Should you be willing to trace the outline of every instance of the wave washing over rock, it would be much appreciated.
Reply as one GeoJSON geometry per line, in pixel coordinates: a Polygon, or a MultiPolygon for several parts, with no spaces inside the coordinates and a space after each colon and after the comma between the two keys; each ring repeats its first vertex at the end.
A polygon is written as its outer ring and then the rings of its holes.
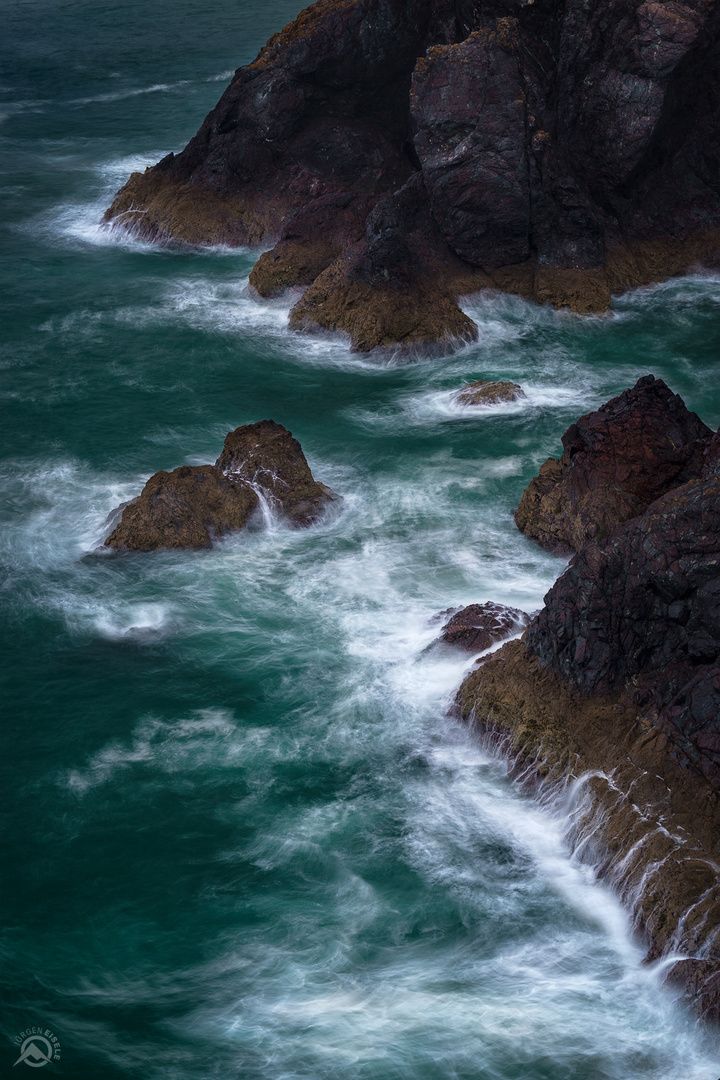
{"type": "Polygon", "coordinates": [[[105,541],[105,546],[121,550],[148,550],[174,548],[202,549],[211,547],[215,538],[246,528],[257,515],[277,516],[292,527],[307,527],[318,520],[329,503],[339,498],[330,488],[315,481],[300,445],[285,428],[271,420],[241,426],[227,435],[222,452],[215,465],[181,466],[169,473],[161,470],[150,477],[139,496],[118,509],[121,513],[120,521],[105,541]]]}
{"type": "Polygon", "coordinates": [[[590,797],[579,808],[573,828],[575,843],[622,895],[647,940],[649,958],[667,957],[672,978],[686,988],[703,1016],[720,1019],[720,877],[717,869],[720,817],[720,441],[665,385],[651,376],[570,428],[563,438],[565,451],[550,478],[547,463],[523,495],[521,525],[532,523],[532,509],[544,527],[525,530],[547,546],[557,546],[559,537],[579,550],[520,640],[507,643],[464,681],[456,702],[461,715],[479,726],[514,759],[513,773],[528,782],[544,781],[557,789],[572,783],[586,787],[590,797]],[[674,423],[656,424],[658,410],[671,412],[674,423]]]}
{"type": "Polygon", "coordinates": [[[698,264],[720,265],[720,7],[700,0],[653,2],[517,0],[318,0],[266,44],[254,62],[241,69],[186,148],[127,180],[105,217],[144,238],[200,244],[274,244],[255,264],[250,284],[266,298],[292,286],[310,286],[289,315],[294,328],[344,330],[360,352],[386,345],[408,349],[475,338],[478,327],[458,306],[457,296],[495,287],[580,312],[606,312],[611,294],[681,273],[698,264]]]}

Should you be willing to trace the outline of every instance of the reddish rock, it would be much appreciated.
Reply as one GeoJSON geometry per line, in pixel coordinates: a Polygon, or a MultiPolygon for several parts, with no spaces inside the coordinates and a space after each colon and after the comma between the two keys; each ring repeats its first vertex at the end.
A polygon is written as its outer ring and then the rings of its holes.
{"type": "Polygon", "coordinates": [[[525,612],[492,602],[467,606],[452,616],[442,629],[441,640],[449,644],[457,645],[473,653],[481,652],[523,629],[528,624],[528,617],[525,612]]]}
{"type": "Polygon", "coordinates": [[[581,549],[588,541],[609,535],[617,525],[638,515],[656,498],[673,488],[701,475],[707,446],[713,432],[693,413],[688,411],[680,397],[672,393],[663,381],[650,375],[640,379],[634,387],[576,422],[561,436],[564,449],[561,459],[549,458],[525,491],[514,517],[520,530],[549,550],[562,554],[581,549]]]}

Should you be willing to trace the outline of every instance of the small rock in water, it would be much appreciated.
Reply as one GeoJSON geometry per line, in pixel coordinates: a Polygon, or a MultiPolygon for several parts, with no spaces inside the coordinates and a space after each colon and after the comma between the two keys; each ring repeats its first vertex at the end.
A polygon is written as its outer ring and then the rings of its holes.
{"type": "Polygon", "coordinates": [[[315,481],[299,444],[285,428],[270,419],[238,428],[227,436],[222,454],[215,465],[182,466],[171,472],[161,471],[151,476],[139,497],[124,506],[119,524],[105,541],[105,546],[125,550],[153,550],[161,548],[203,549],[211,547],[213,540],[233,531],[245,528],[263,500],[293,527],[304,527],[316,522],[327,503],[340,499],[330,488],[315,481]]]}
{"type": "Polygon", "coordinates": [[[300,527],[309,525],[316,521],[328,503],[340,498],[329,487],[315,481],[299,442],[285,428],[270,419],[255,424],[245,425],[236,429],[226,437],[223,450],[215,465],[232,479],[244,481],[261,490],[263,495],[290,524],[300,527]]]}
{"type": "Polygon", "coordinates": [[[525,393],[520,385],[510,381],[504,381],[494,382],[481,380],[470,383],[461,389],[456,395],[457,402],[462,405],[491,405],[515,401],[526,397],[525,393]]]}
{"type": "Polygon", "coordinates": [[[492,602],[481,604],[472,604],[460,610],[444,624],[441,636],[441,640],[449,644],[458,645],[470,652],[480,652],[516,633],[528,624],[529,617],[525,612],[492,602]]]}
{"type": "Polygon", "coordinates": [[[258,496],[248,484],[234,482],[213,465],[182,466],[170,472],[159,471],[148,480],[141,494],[124,508],[120,522],[105,541],[105,546],[130,550],[152,550],[162,548],[202,549],[211,547],[213,539],[233,530],[245,527],[251,514],[259,505],[258,496]]]}

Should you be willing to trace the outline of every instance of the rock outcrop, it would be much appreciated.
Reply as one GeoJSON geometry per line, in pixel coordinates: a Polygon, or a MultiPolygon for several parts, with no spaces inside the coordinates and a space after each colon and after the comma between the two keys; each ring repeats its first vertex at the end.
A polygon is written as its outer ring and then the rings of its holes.
{"type": "Polygon", "coordinates": [[[525,398],[525,394],[520,385],[510,381],[495,382],[480,380],[468,384],[456,393],[455,398],[458,404],[471,406],[482,405],[493,405],[513,402],[525,398]]]}
{"type": "Polygon", "coordinates": [[[588,478],[594,439],[611,446],[614,474],[640,477],[632,495],[643,512],[619,524],[606,535],[585,543],[545,598],[545,606],[531,622],[521,641],[506,643],[463,683],[456,702],[460,713],[510,754],[514,776],[575,796],[570,839],[620,892],[647,941],[649,957],[678,956],[671,975],[692,997],[702,1015],[720,1020],[720,583],[720,433],[709,438],[701,424],[663,385],[646,379],[579,424],[583,437],[571,435],[564,445],[579,448],[566,466],[585,452],[580,474],[588,478]],[[659,399],[674,419],[651,455],[646,442],[629,439],[634,415],[644,415],[652,432],[655,420],[636,406],[659,399]],[[645,506],[654,478],[669,490],[645,506]]]}
{"type": "Polygon", "coordinates": [[[662,381],[650,375],[640,379],[634,387],[571,425],[562,437],[563,453],[559,459],[549,457],[523,494],[514,518],[520,530],[554,553],[568,554],[581,548],[592,539],[606,537],[617,525],[641,513],[654,499],[686,481],[700,477],[712,432],[662,381]]]}
{"type": "Polygon", "coordinates": [[[123,508],[120,522],[104,542],[106,546],[122,550],[151,550],[163,548],[210,548],[215,539],[246,527],[254,514],[258,516],[262,501],[280,518],[295,527],[306,527],[317,521],[328,504],[339,497],[327,487],[315,481],[299,444],[286,429],[270,420],[237,428],[227,435],[222,453],[215,465],[182,466],[170,472],[160,471],[149,479],[140,495],[123,508]]]}
{"type": "Polygon", "coordinates": [[[240,70],[186,149],[131,177],[108,210],[107,219],[145,238],[199,244],[273,244],[252,270],[251,285],[264,297],[298,284],[311,286],[291,316],[294,327],[335,329],[349,333],[355,348],[443,346],[473,337],[477,328],[456,304],[458,295],[495,287],[580,312],[607,311],[612,293],[684,272],[697,264],[720,265],[720,7],[705,0],[533,0],[317,0],[263,48],[255,61],[240,70]]]}
{"type": "Polygon", "coordinates": [[[244,482],[260,492],[282,518],[291,524],[303,527],[315,522],[337,496],[329,487],[315,481],[300,445],[285,428],[271,420],[237,428],[226,437],[222,452],[215,465],[232,480],[244,482]]]}
{"type": "Polygon", "coordinates": [[[455,613],[443,626],[440,640],[448,644],[459,646],[471,653],[478,653],[522,630],[529,623],[526,612],[489,601],[482,604],[472,604],[455,613]]]}

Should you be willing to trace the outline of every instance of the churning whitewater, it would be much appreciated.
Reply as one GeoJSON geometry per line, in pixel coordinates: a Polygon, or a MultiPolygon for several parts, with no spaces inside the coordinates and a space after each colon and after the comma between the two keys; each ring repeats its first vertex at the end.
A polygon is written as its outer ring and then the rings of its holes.
{"type": "Polygon", "coordinates": [[[447,714],[455,691],[474,661],[438,643],[441,611],[488,599],[533,612],[566,564],[523,538],[511,518],[523,489],[571,422],[650,372],[665,379],[709,425],[720,423],[716,368],[720,331],[720,281],[700,275],[625,296],[610,317],[580,319],[490,293],[466,301],[481,339],[445,359],[357,358],[339,337],[297,337],[285,328],[293,296],[269,303],[252,298],[246,284],[256,251],[167,251],[100,226],[102,210],[127,173],[184,144],[218,94],[217,75],[249,60],[269,34],[296,12],[292,3],[138,4],[57,5],[35,0],[10,16],[2,97],[4,240],[2,531],[5,732],[2,1064],[8,1075],[18,1054],[14,1039],[32,1024],[52,1030],[62,1045],[62,1060],[47,1069],[78,1080],[319,1080],[718,1080],[720,1045],[650,967],[617,898],[596,878],[588,846],[574,853],[570,838],[584,786],[529,798],[509,782],[502,756],[447,714]],[[315,475],[344,497],[323,524],[298,533],[273,520],[201,552],[99,554],[110,514],[159,469],[216,460],[229,429],[268,417],[298,437],[315,475]],[[527,397],[494,409],[458,406],[453,392],[479,378],[517,380],[527,397]]]}

